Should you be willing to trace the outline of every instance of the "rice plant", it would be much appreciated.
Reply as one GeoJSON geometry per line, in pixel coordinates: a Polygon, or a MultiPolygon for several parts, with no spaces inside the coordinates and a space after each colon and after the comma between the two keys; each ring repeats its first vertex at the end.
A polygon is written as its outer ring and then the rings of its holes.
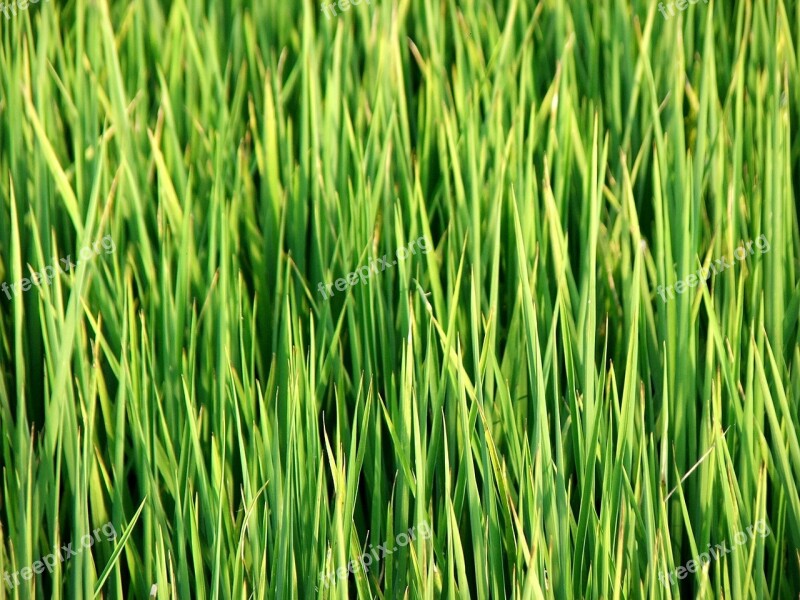
{"type": "Polygon", "coordinates": [[[799,81],[800,1],[672,2],[649,0],[340,0],[335,3],[173,0],[10,2],[0,10],[0,598],[554,598],[796,598],[800,590],[800,234],[795,188],[800,184],[799,81]]]}

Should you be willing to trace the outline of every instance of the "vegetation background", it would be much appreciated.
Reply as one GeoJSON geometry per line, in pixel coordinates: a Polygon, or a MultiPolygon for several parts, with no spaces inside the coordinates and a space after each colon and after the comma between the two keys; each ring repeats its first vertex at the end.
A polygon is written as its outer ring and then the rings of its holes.
{"type": "Polygon", "coordinates": [[[33,5],[0,22],[0,281],[15,281],[109,234],[118,248],[14,299],[0,297],[0,573],[12,573],[109,521],[121,535],[0,593],[1,598],[146,598],[152,589],[158,598],[796,598],[800,590],[800,346],[800,239],[795,191],[800,182],[798,43],[800,1],[774,0],[699,3],[665,21],[653,0],[373,0],[328,19],[308,1],[69,0],[33,5]],[[422,236],[434,247],[325,302],[315,288],[422,236]],[[772,247],[664,304],[656,292],[763,234],[772,247]],[[320,577],[425,520],[433,531],[363,572],[320,588],[320,577]],[[657,578],[761,519],[772,529],[670,587],[657,578]]]}

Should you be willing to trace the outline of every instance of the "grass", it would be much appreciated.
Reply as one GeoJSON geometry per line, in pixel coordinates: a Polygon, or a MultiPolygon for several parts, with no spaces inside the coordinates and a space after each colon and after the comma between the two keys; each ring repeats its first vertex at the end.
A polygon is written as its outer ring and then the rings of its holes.
{"type": "Polygon", "coordinates": [[[794,189],[800,184],[798,43],[800,1],[780,0],[699,3],[664,21],[655,1],[373,0],[329,20],[311,2],[77,1],[42,3],[0,23],[0,281],[15,282],[108,234],[118,249],[0,304],[0,575],[30,566],[40,557],[110,521],[120,535],[0,593],[3,598],[147,598],[152,589],[158,598],[794,598],[800,588],[800,344],[800,233],[794,189]],[[432,247],[325,301],[316,289],[422,236],[432,247]],[[665,303],[656,293],[762,234],[770,247],[665,303]],[[425,521],[432,531],[359,573],[320,588],[320,577],[425,521]],[[762,520],[771,530],[668,587],[658,577],[762,520]]]}

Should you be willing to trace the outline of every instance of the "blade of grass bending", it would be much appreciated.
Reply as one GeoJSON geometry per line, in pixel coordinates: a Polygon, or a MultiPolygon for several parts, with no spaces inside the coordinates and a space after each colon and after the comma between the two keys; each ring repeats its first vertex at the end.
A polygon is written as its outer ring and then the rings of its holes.
{"type": "Polygon", "coordinates": [[[121,554],[127,541],[130,536],[137,521],[147,501],[147,497],[145,497],[124,532],[115,548],[109,561],[98,580],[96,584],[95,592],[93,598],[97,598],[105,581],[108,577],[118,558],[121,554]]]}

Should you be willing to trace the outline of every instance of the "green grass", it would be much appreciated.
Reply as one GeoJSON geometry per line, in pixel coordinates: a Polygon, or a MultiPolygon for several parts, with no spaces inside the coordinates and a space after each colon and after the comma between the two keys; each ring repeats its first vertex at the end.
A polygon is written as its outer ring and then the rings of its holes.
{"type": "Polygon", "coordinates": [[[15,282],[109,234],[118,248],[11,300],[0,292],[0,574],[16,571],[109,521],[120,534],[15,587],[0,584],[1,598],[147,598],[154,583],[158,598],[795,598],[800,588],[800,323],[800,234],[794,188],[800,184],[799,1],[779,0],[698,3],[665,22],[655,1],[633,0],[372,0],[326,21],[318,5],[304,1],[230,2],[42,2],[0,22],[0,281],[15,282]],[[421,236],[434,246],[327,301],[316,289],[421,236]],[[771,251],[753,256],[664,304],[656,292],[764,234],[771,251]],[[425,521],[434,533],[323,590],[318,577],[425,521]],[[657,578],[763,518],[771,529],[669,589],[657,578]]]}

